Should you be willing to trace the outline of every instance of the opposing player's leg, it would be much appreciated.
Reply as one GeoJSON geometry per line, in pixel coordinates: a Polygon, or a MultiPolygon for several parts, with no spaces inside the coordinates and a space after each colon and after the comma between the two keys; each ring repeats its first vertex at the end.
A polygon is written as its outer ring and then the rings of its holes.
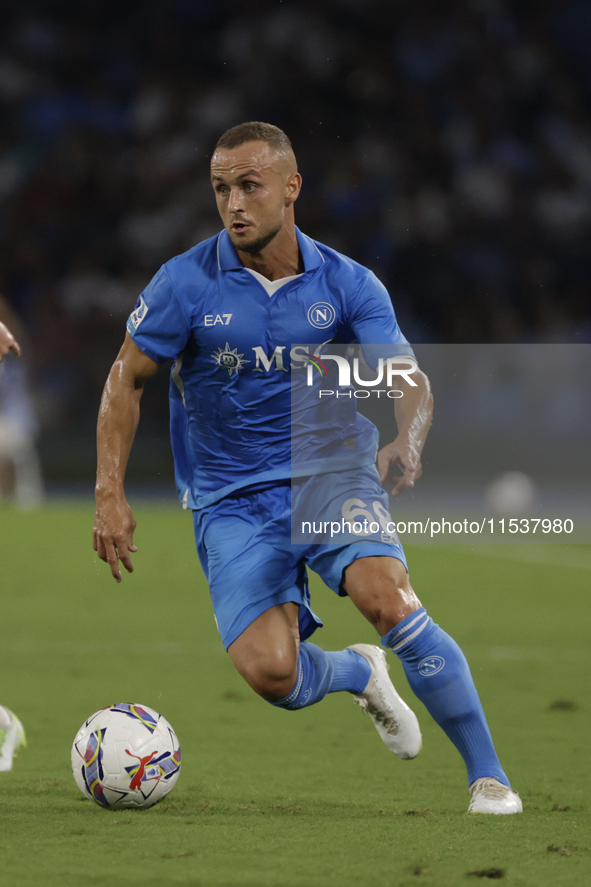
{"type": "Polygon", "coordinates": [[[468,783],[473,796],[469,812],[496,813],[521,813],[522,806],[518,795],[513,791],[496,754],[487,721],[466,660],[457,643],[430,618],[413,591],[405,565],[395,557],[359,557],[344,570],[343,587],[355,605],[374,626],[382,638],[383,645],[391,649],[401,660],[411,688],[462,755],[468,771],[468,783]]]}
{"type": "Polygon", "coordinates": [[[13,760],[17,755],[20,747],[26,747],[26,738],[24,729],[22,724],[16,715],[6,707],[0,706],[0,772],[12,770],[13,760]]]}

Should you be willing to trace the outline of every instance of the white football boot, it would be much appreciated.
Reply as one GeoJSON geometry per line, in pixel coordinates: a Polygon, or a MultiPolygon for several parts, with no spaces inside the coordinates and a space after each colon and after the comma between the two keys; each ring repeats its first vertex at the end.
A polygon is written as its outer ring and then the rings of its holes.
{"type": "Polygon", "coordinates": [[[0,772],[11,770],[13,765],[13,759],[18,753],[19,747],[26,747],[26,738],[23,726],[19,719],[7,708],[0,706],[0,772]]]}
{"type": "Polygon", "coordinates": [[[354,702],[370,715],[379,734],[388,749],[402,759],[411,759],[417,756],[422,746],[422,737],[416,716],[397,693],[389,677],[385,651],[376,646],[367,644],[356,644],[347,648],[363,656],[371,667],[371,675],[365,690],[360,694],[354,695],[354,702]]]}
{"type": "Polygon", "coordinates": [[[485,777],[476,780],[469,788],[472,798],[467,813],[505,815],[523,812],[523,806],[519,794],[501,783],[495,778],[485,777]]]}

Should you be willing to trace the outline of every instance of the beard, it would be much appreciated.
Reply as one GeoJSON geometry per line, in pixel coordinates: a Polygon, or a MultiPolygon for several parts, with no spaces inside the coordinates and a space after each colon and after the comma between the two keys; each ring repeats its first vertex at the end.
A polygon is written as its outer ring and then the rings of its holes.
{"type": "Polygon", "coordinates": [[[278,226],[265,234],[262,235],[252,242],[245,244],[234,244],[239,251],[245,252],[251,255],[259,255],[262,251],[276,236],[282,228],[282,224],[279,224],[278,226]]]}

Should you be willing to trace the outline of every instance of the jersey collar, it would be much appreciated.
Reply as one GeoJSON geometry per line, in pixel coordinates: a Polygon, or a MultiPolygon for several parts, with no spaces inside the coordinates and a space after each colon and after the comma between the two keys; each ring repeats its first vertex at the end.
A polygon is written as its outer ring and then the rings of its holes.
{"type": "MultiPolygon", "coordinates": [[[[221,271],[242,270],[243,266],[225,228],[218,237],[217,246],[218,267],[221,271]]],[[[305,235],[296,227],[297,238],[304,265],[304,273],[315,270],[326,261],[312,239],[305,235]]]]}

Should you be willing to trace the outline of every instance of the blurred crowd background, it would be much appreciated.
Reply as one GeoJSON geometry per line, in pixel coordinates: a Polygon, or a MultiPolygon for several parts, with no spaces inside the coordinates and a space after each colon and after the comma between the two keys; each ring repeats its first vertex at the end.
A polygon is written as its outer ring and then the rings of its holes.
{"type": "MultiPolygon", "coordinates": [[[[45,472],[49,477],[86,476],[100,392],[124,334],[124,322],[141,290],[162,262],[216,232],[220,226],[207,176],[212,145],[226,128],[250,118],[281,125],[292,139],[305,182],[296,217],[305,232],[371,267],[389,288],[404,333],[414,343],[591,342],[591,124],[591,4],[586,0],[252,0],[104,0],[91,4],[61,0],[4,0],[0,49],[0,291],[21,320],[45,472]]],[[[142,440],[136,449],[136,465],[153,464],[166,449],[166,374],[161,374],[143,403],[142,440]]]]}

